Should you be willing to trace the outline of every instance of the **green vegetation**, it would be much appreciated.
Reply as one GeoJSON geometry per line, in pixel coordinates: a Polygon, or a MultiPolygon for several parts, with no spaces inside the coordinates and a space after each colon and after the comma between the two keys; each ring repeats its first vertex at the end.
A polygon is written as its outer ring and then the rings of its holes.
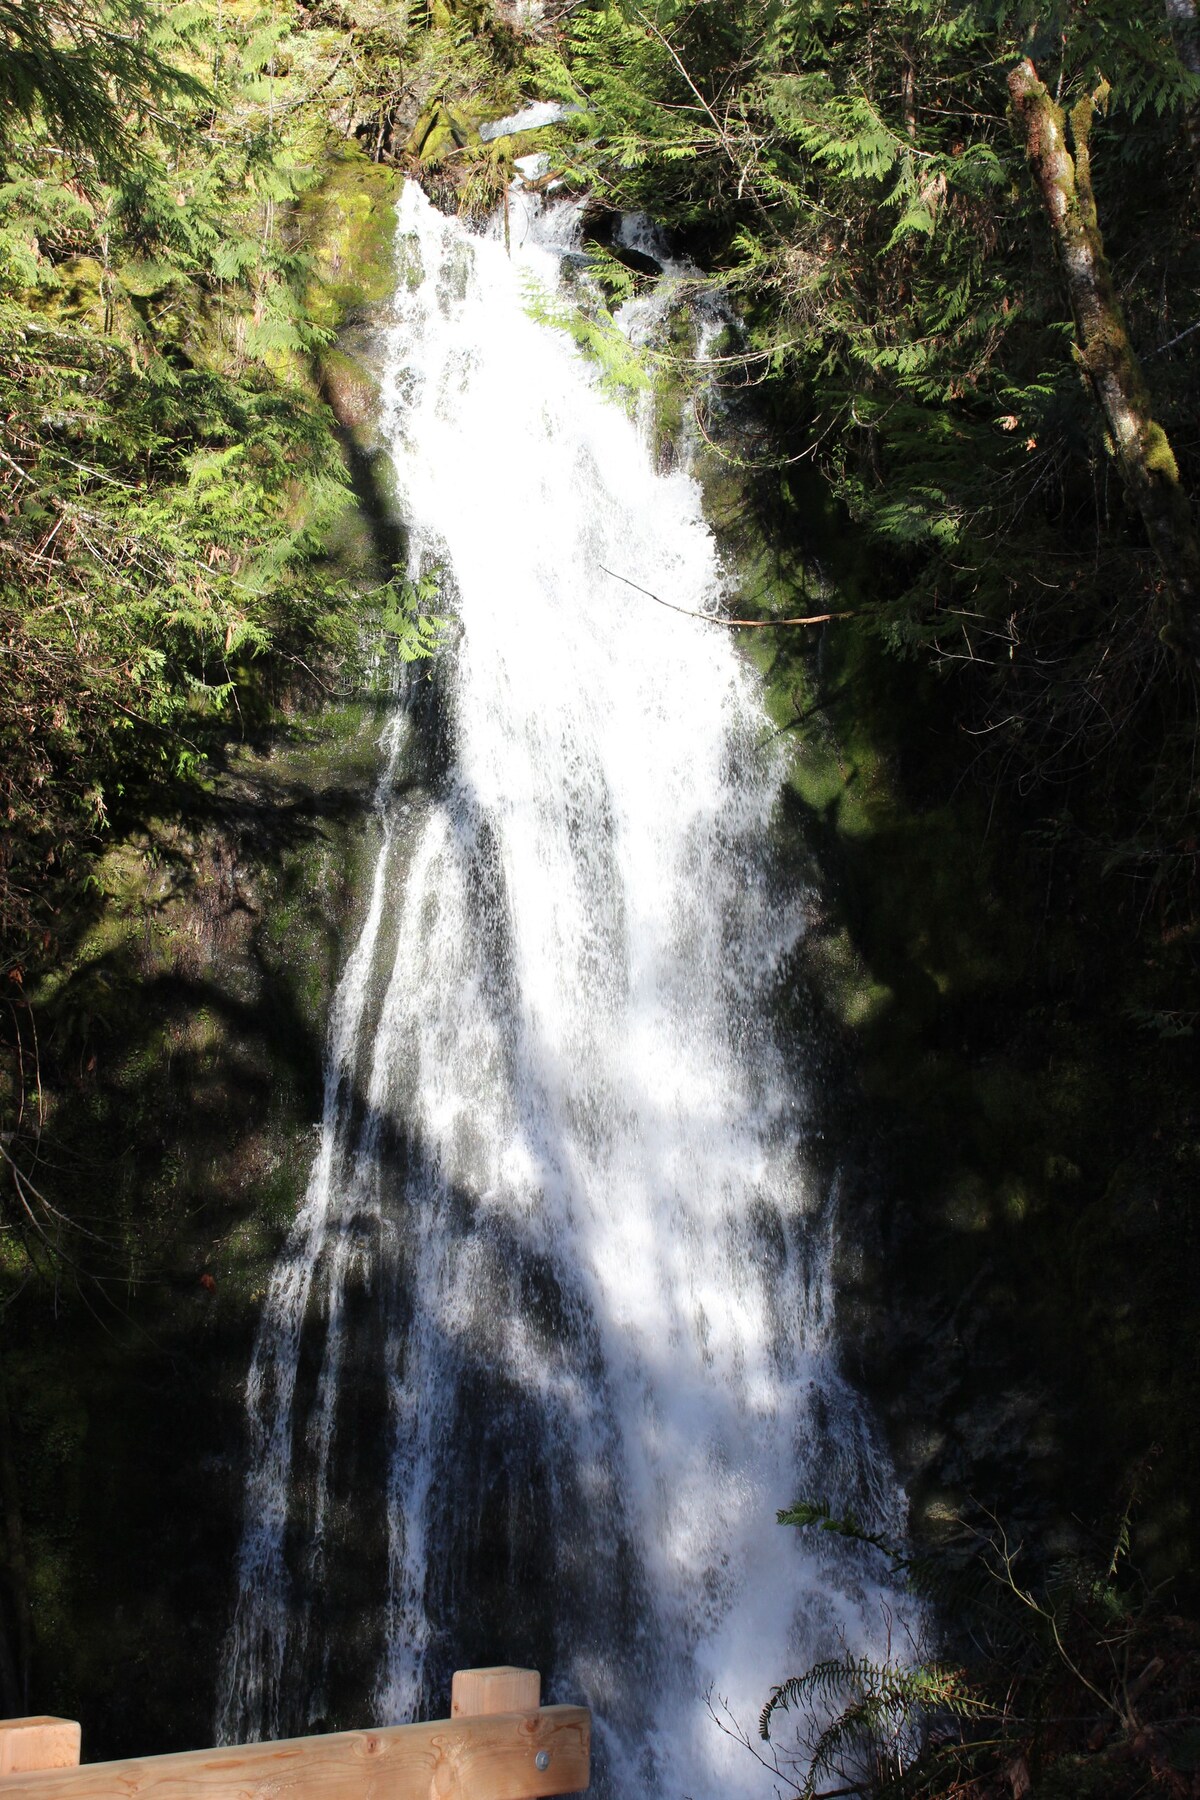
{"type": "Polygon", "coordinates": [[[827,1503],[802,1503],[779,1514],[780,1524],[835,1532],[883,1558],[920,1601],[931,1602],[951,1621],[951,1643],[969,1665],[926,1659],[921,1625],[882,1662],[843,1654],[777,1685],[762,1711],[757,1743],[743,1739],[785,1787],[805,1800],[836,1794],[883,1800],[978,1800],[998,1792],[1052,1794],[1056,1800],[1116,1800],[1133,1793],[1186,1793],[1195,1765],[1200,1673],[1197,1629],[1158,1603],[1129,1565],[1130,1511],[1115,1523],[1113,1541],[1062,1556],[1041,1570],[994,1517],[984,1515],[960,1531],[956,1556],[913,1555],[890,1546],[850,1518],[833,1517],[827,1503]]]}
{"type": "Polygon", "coordinates": [[[754,413],[760,500],[779,533],[819,550],[866,632],[901,658],[935,664],[972,752],[970,779],[1037,805],[1065,845],[1139,911],[1192,940],[1196,878],[1193,668],[1164,649],[1173,574],[1155,559],[1103,406],[1099,371],[1082,363],[1054,234],[1009,105],[1006,76],[1027,52],[1073,118],[1102,90],[1107,110],[1090,123],[1090,183],[1130,337],[1138,347],[1159,436],[1169,438],[1184,489],[1197,488],[1195,295],[1200,277],[1191,208],[1198,89],[1161,11],[1102,5],[943,4],[919,0],[868,8],[825,0],[696,7],[663,3],[590,5],[571,12],[572,72],[595,134],[586,172],[612,205],[640,206],[684,232],[733,299],[746,328],[743,350],[718,371],[718,394],[754,413]],[[817,473],[853,549],[814,544],[807,520],[817,473]]]}
{"type": "Polygon", "coordinates": [[[342,31],[298,30],[299,18],[249,7],[196,5],[158,11],[14,8],[0,15],[11,82],[0,193],[0,391],[7,425],[0,463],[1,799],[9,830],[0,876],[3,975],[17,985],[53,953],[58,908],[70,901],[111,818],[162,805],[169,787],[203,778],[205,756],[227,736],[263,720],[284,691],[335,665],[344,681],[384,628],[413,653],[430,643],[393,568],[334,554],[338,524],[354,499],[337,420],[321,399],[322,356],[348,311],[388,291],[392,176],[369,163],[330,117],[331,100],[352,107],[356,96],[333,85],[347,48],[342,31]]]}

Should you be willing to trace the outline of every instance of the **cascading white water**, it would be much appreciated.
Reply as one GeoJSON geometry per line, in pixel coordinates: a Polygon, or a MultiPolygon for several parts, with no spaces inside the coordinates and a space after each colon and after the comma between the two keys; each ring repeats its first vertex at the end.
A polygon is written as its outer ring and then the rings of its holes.
{"type": "Polygon", "coordinates": [[[438,667],[435,774],[423,801],[393,794],[405,733],[391,725],[378,803],[383,833],[369,910],[334,1004],[321,1139],[305,1202],[270,1285],[248,1385],[250,1451],[239,1594],[222,1675],[219,1729],[225,1739],[297,1730],[324,1711],[332,1593],[379,1535],[379,1604],[358,1617],[377,1674],[358,1711],[379,1721],[444,1710],[448,1669],[468,1661],[538,1661],[555,1697],[585,1698],[597,1712],[597,1794],[723,1796],[760,1791],[766,1779],[708,1716],[710,1691],[750,1726],[773,1683],[823,1654],[880,1649],[880,1593],[853,1551],[779,1530],[776,1508],[818,1492],[894,1529],[900,1504],[860,1403],[839,1375],[830,1317],[830,1208],[804,1187],[800,1079],[776,1046],[768,1018],[771,985],[800,928],[799,899],[771,877],[766,843],[779,780],[753,678],[726,632],[659,606],[617,576],[693,612],[720,607],[723,575],[688,472],[656,473],[647,441],[563,332],[535,321],[527,305],[531,279],[553,292],[576,228],[574,209],[513,205],[508,235],[474,236],[407,187],[400,207],[400,286],[382,339],[383,414],[415,571],[440,564],[460,632],[438,667]],[[332,1494],[334,1463],[352,1469],[346,1346],[367,1312],[379,1321],[376,1472],[332,1494]],[[368,1297],[347,1319],[348,1282],[368,1297]]]}

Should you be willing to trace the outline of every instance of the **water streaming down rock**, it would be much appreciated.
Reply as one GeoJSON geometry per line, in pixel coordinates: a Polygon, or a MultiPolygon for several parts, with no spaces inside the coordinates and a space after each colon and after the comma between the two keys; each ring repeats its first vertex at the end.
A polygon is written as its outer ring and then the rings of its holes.
{"type": "Polygon", "coordinates": [[[443,656],[422,720],[389,725],[377,808],[382,839],[367,915],[333,1008],[321,1137],[305,1202],[271,1282],[248,1384],[249,1466],[238,1600],[222,1674],[218,1730],[225,1739],[301,1730],[324,1716],[343,1664],[375,1670],[358,1692],[359,1722],[443,1711],[453,1666],[506,1659],[540,1665],[556,1698],[586,1698],[597,1712],[597,1794],[724,1796],[759,1791],[754,1764],[708,1718],[709,1689],[750,1725],[773,1681],[838,1648],[879,1649],[879,1598],[854,1554],[779,1531],[774,1511],[801,1493],[823,1493],[895,1527],[898,1502],[861,1405],[840,1376],[830,1314],[830,1204],[804,1188],[799,1078],[772,1038],[768,997],[801,923],[797,896],[772,877],[766,848],[778,776],[754,682],[728,634],[661,608],[618,576],[692,611],[720,606],[723,574],[688,473],[656,474],[646,440],[564,333],[531,317],[530,283],[552,292],[575,245],[576,210],[512,203],[509,248],[437,213],[411,185],[401,206],[398,293],[381,341],[385,422],[415,570],[441,564],[460,634],[443,656]],[[425,791],[397,792],[398,773],[425,741],[425,791]]]}

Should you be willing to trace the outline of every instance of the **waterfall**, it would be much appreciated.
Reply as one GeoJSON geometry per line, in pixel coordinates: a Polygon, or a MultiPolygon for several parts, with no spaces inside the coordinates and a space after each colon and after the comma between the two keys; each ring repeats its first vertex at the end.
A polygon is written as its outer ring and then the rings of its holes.
{"type": "Polygon", "coordinates": [[[645,428],[607,395],[596,367],[528,302],[578,262],[576,208],[512,201],[507,233],[473,234],[406,186],[399,212],[399,287],[379,340],[384,422],[415,574],[439,565],[457,635],[384,735],[375,883],[332,1010],[321,1135],[304,1204],[270,1282],[247,1387],[249,1456],[238,1596],[221,1678],[218,1731],[225,1741],[306,1729],[349,1703],[362,1724],[444,1712],[451,1668],[482,1662],[534,1662],[555,1698],[585,1699],[596,1711],[596,1794],[716,1797],[770,1791],[771,1782],[709,1716],[722,1702],[750,1730],[772,1683],[823,1655],[881,1650],[880,1573],[857,1547],[780,1530],[776,1508],[817,1493],[895,1530],[903,1508],[863,1405],[841,1375],[831,1313],[832,1199],[805,1181],[803,1079],[772,1033],[769,997],[802,926],[802,898],[770,866],[770,824],[782,774],[752,674],[728,632],[656,604],[641,588],[693,613],[720,609],[726,578],[688,469],[657,471],[645,428]]]}

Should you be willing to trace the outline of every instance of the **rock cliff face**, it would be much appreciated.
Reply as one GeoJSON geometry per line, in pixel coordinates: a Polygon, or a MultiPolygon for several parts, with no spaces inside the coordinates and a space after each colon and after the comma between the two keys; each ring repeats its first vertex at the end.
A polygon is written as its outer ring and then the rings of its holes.
{"type": "MultiPolygon", "coordinates": [[[[793,752],[777,818],[782,854],[812,879],[810,927],[779,988],[780,1025],[815,1067],[813,1154],[839,1192],[841,1334],[849,1369],[883,1408],[918,1535],[945,1540],[956,1516],[986,1505],[1051,1556],[1118,1512],[1136,1487],[1135,1554],[1186,1604],[1196,1528],[1183,1497],[1195,1487],[1198,1445],[1186,1399],[1197,1244],[1191,1195],[1200,1167],[1197,1042],[1184,1016],[1147,1015],[1137,996],[1147,966],[1130,957],[1127,922],[1095,898],[1020,810],[1006,809],[970,781],[946,689],[927,668],[898,662],[854,622],[821,630],[746,634],[766,680],[770,712],[793,752]]],[[[872,572],[824,509],[819,488],[714,462],[705,470],[707,508],[740,574],[738,610],[752,617],[850,607],[871,591],[872,572]]],[[[740,422],[735,410],[724,421],[735,453],[740,422]]]]}
{"type": "MultiPolygon", "coordinates": [[[[82,1718],[87,1758],[210,1742],[218,1649],[229,1616],[241,1509],[242,1388],[265,1277],[304,1188],[320,1106],[322,1053],[330,993],[361,903],[362,860],[372,854],[370,806],[383,701],[333,699],[301,670],[292,694],[262,695],[257,717],[242,716],[205,780],[170,817],[127,818],[73,912],[60,920],[61,953],[23,1012],[25,1090],[42,1111],[43,1191],[77,1225],[53,1279],[21,1283],[17,1253],[3,1250],[13,1276],[0,1326],[1,1469],[6,1533],[0,1573],[0,1698],[7,1713],[48,1710],[82,1718]]],[[[347,335],[314,375],[334,403],[359,499],[325,549],[333,573],[368,586],[396,556],[370,448],[371,378],[352,352],[354,324],[391,289],[396,177],[348,148],[303,199],[299,223],[313,270],[312,313],[347,335]]]]}
{"type": "Polygon", "coordinates": [[[218,1649],[229,1615],[241,1509],[242,1386],[265,1278],[304,1188],[320,1104],[322,1050],[329,994],[361,903],[361,867],[371,848],[370,792],[375,769],[376,711],[362,702],[297,718],[265,747],[232,753],[204,808],[187,821],[152,826],[114,847],[96,872],[103,898],[40,1015],[48,1024],[45,1142],[58,1174],[56,1192],[82,1221],[103,1222],[104,1240],[79,1251],[79,1275],[64,1269],[57,1295],[10,1318],[3,1365],[11,1429],[6,1442],[21,1501],[11,1525],[23,1536],[33,1640],[28,1703],[85,1720],[87,1757],[209,1742],[218,1649]]]}

